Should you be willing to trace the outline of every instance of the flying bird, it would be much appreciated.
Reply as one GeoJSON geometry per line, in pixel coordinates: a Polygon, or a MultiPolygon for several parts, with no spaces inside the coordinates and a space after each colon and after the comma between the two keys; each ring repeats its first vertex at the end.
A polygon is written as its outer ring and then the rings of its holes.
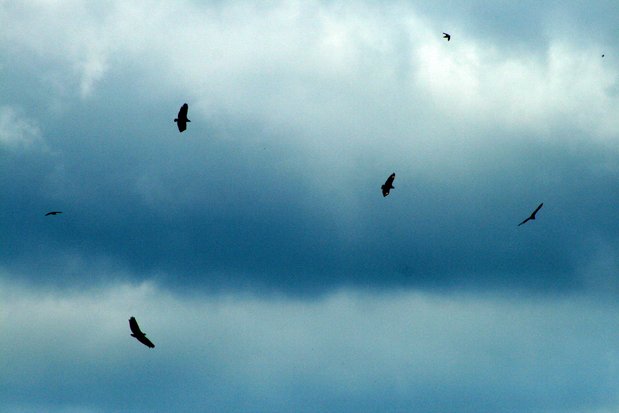
{"type": "Polygon", "coordinates": [[[187,126],[187,122],[191,122],[190,121],[187,117],[188,109],[188,104],[184,103],[181,107],[178,113],[178,117],[174,119],[174,122],[176,122],[179,130],[179,132],[181,132],[185,131],[187,126]]]}
{"type": "Polygon", "coordinates": [[[63,212],[59,211],[51,211],[47,213],[46,212],[45,216],[54,215],[60,214],[63,212]]]}
{"type": "Polygon", "coordinates": [[[604,58],[605,56],[603,53],[601,57],[604,58]]]}
{"type": "Polygon", "coordinates": [[[542,208],[543,204],[544,203],[540,203],[540,204],[531,215],[519,224],[517,225],[519,226],[524,224],[530,220],[535,220],[537,212],[542,208]]]}
{"type": "Polygon", "coordinates": [[[382,193],[385,198],[390,193],[390,189],[394,189],[393,182],[395,178],[395,173],[392,173],[387,179],[384,185],[381,186],[382,193]]]}
{"type": "Polygon", "coordinates": [[[451,35],[443,32],[443,38],[446,38],[448,42],[449,40],[450,42],[451,35]]]}
{"type": "Polygon", "coordinates": [[[130,328],[132,332],[131,336],[134,337],[140,342],[150,348],[154,348],[155,346],[146,336],[146,334],[141,331],[139,326],[135,318],[131,317],[129,321],[130,328]]]}

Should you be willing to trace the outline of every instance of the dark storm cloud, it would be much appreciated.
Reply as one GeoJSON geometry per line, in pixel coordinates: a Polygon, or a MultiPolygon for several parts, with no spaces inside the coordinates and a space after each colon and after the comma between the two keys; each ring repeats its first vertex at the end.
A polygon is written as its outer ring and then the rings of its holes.
{"type": "MultiPolygon", "coordinates": [[[[425,175],[404,162],[383,163],[399,174],[392,196],[384,200],[379,192],[384,169],[354,163],[353,178],[326,197],[314,184],[300,153],[286,143],[259,144],[264,131],[254,125],[238,126],[227,141],[217,141],[217,131],[194,122],[191,136],[179,138],[166,113],[159,111],[153,117],[167,120],[156,125],[167,132],[159,133],[144,115],[131,116],[130,127],[107,127],[105,136],[93,131],[102,108],[82,109],[82,116],[71,132],[63,131],[61,140],[48,139],[60,155],[6,151],[2,172],[7,179],[2,194],[12,213],[3,215],[3,243],[12,247],[2,250],[3,266],[38,281],[61,283],[65,275],[71,283],[87,274],[89,282],[110,271],[125,269],[143,279],[159,275],[172,284],[213,287],[240,285],[296,291],[318,291],[346,285],[378,286],[425,285],[437,287],[467,284],[562,289],[577,284],[577,250],[586,255],[585,240],[596,235],[612,241],[618,230],[613,211],[617,170],[611,167],[591,169],[591,165],[615,164],[612,155],[600,148],[589,148],[583,139],[572,149],[550,144],[513,144],[459,178],[425,175]],[[519,229],[515,226],[540,202],[546,202],[535,223],[519,229]],[[49,207],[65,211],[61,217],[43,217],[49,207]],[[30,167],[15,174],[26,163],[30,167]],[[78,267],[70,257],[79,258],[78,267]]],[[[123,113],[108,112],[103,119],[118,119],[123,113]]]]}

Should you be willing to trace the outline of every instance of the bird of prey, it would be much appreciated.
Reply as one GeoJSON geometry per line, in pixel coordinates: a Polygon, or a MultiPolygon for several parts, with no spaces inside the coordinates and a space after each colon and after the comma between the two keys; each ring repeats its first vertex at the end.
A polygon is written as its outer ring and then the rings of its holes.
{"type": "Polygon", "coordinates": [[[181,107],[178,113],[178,117],[174,119],[174,122],[176,122],[179,130],[179,132],[181,132],[185,131],[187,126],[187,122],[191,122],[190,121],[187,117],[188,109],[188,104],[184,103],[181,107]]]}
{"type": "Polygon", "coordinates": [[[390,193],[390,189],[394,189],[393,182],[395,178],[395,173],[392,173],[387,179],[384,185],[381,186],[382,193],[385,198],[390,193]]]}
{"type": "Polygon", "coordinates": [[[51,211],[47,213],[46,212],[45,216],[54,215],[60,214],[63,212],[59,211],[51,211]]]}
{"type": "Polygon", "coordinates": [[[155,346],[146,336],[146,334],[141,331],[139,326],[135,318],[131,317],[129,321],[130,328],[132,332],[131,336],[134,337],[140,342],[150,348],[154,348],[155,346]]]}
{"type": "Polygon", "coordinates": [[[530,220],[535,220],[537,212],[542,208],[543,204],[544,203],[540,203],[540,204],[531,215],[519,224],[517,225],[519,226],[524,224],[530,220]]]}
{"type": "Polygon", "coordinates": [[[448,42],[449,40],[450,42],[451,35],[443,32],[443,38],[446,38],[448,42]]]}

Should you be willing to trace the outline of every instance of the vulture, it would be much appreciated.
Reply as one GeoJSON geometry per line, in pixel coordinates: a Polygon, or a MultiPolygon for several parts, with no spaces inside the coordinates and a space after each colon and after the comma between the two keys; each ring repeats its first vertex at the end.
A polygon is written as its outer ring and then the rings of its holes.
{"type": "Polygon", "coordinates": [[[132,332],[131,336],[134,337],[140,342],[150,348],[154,348],[155,346],[146,336],[146,334],[141,331],[139,326],[134,316],[129,319],[129,325],[132,332]]]}
{"type": "Polygon", "coordinates": [[[59,211],[51,211],[47,213],[46,212],[45,216],[54,215],[60,214],[63,212],[59,211]]]}
{"type": "Polygon", "coordinates": [[[540,203],[540,205],[533,211],[531,215],[519,224],[517,225],[519,226],[524,224],[530,220],[535,220],[537,212],[542,208],[543,204],[544,203],[540,203]]]}
{"type": "Polygon", "coordinates": [[[395,173],[392,173],[387,179],[384,185],[381,186],[383,196],[385,197],[390,194],[390,189],[394,189],[393,182],[395,178],[395,173]]]}
{"type": "Polygon", "coordinates": [[[175,123],[176,121],[179,131],[180,132],[186,131],[187,123],[191,121],[187,118],[188,108],[188,104],[184,103],[179,110],[177,118],[173,119],[175,123]]]}
{"type": "Polygon", "coordinates": [[[451,36],[449,36],[451,35],[443,32],[443,38],[446,38],[448,42],[449,41],[450,41],[451,36]]]}

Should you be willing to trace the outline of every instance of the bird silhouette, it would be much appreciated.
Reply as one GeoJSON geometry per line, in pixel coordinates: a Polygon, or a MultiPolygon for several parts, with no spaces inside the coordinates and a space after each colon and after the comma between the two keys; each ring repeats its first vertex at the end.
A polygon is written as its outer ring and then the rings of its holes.
{"type": "Polygon", "coordinates": [[[174,122],[176,122],[180,133],[186,130],[187,124],[188,122],[192,122],[187,118],[188,110],[188,104],[184,103],[179,110],[177,118],[174,119],[174,122]]]}
{"type": "Polygon", "coordinates": [[[150,348],[154,348],[155,346],[146,336],[146,334],[141,331],[139,326],[135,318],[135,317],[132,316],[129,320],[129,322],[130,328],[132,332],[131,336],[136,338],[138,341],[150,348]]]}
{"type": "Polygon", "coordinates": [[[530,220],[535,220],[537,212],[542,208],[543,204],[544,203],[540,203],[540,204],[531,215],[519,224],[517,225],[519,226],[524,224],[530,220]]]}
{"type": "Polygon", "coordinates": [[[382,193],[385,198],[390,193],[390,189],[394,189],[393,182],[395,178],[395,173],[392,173],[387,179],[384,185],[381,186],[382,193]]]}
{"type": "Polygon", "coordinates": [[[446,38],[448,42],[449,40],[450,42],[451,35],[443,32],[443,38],[446,38]]]}
{"type": "Polygon", "coordinates": [[[47,213],[46,212],[45,216],[54,215],[60,214],[63,212],[59,211],[51,211],[47,213]]]}

